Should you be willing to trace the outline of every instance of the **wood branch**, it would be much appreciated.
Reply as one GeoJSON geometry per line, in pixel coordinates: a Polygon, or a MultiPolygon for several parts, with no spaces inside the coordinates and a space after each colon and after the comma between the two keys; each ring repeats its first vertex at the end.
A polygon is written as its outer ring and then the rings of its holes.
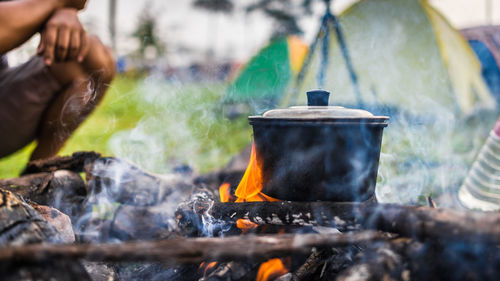
{"type": "Polygon", "coordinates": [[[66,260],[85,259],[91,261],[125,262],[129,261],[159,261],[169,265],[197,263],[211,261],[261,260],[297,253],[307,253],[314,247],[331,247],[385,240],[384,235],[370,231],[343,234],[290,234],[259,236],[250,235],[221,238],[186,238],[152,242],[128,242],[117,244],[87,244],[69,245],[37,244],[21,246],[15,246],[0,248],[0,261],[36,262],[45,260],[62,259],[66,260]]]}
{"type": "Polygon", "coordinates": [[[350,222],[360,223],[366,228],[396,233],[408,237],[414,237],[420,239],[451,239],[464,240],[472,242],[500,243],[500,213],[464,211],[431,208],[423,206],[406,206],[394,204],[353,203],[318,202],[294,202],[285,201],[279,202],[220,203],[216,203],[209,211],[215,218],[220,219],[234,221],[238,219],[248,219],[253,222],[259,224],[290,225],[317,225],[341,227],[350,222]]]}
{"type": "Polygon", "coordinates": [[[29,174],[45,172],[53,172],[59,170],[69,170],[75,172],[83,172],[85,165],[98,159],[101,155],[95,152],[76,152],[69,156],[58,156],[46,159],[32,161],[28,163],[26,168],[23,172],[23,174],[29,174]]]}

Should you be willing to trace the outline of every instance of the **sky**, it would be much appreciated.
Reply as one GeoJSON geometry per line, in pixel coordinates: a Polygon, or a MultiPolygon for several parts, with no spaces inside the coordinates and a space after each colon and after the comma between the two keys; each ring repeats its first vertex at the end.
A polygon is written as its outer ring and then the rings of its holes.
{"type": "MultiPolygon", "coordinates": [[[[231,15],[212,13],[191,7],[193,0],[118,0],[117,13],[118,55],[125,55],[135,51],[138,42],[129,38],[136,27],[139,15],[147,7],[160,19],[158,31],[167,47],[167,57],[171,65],[181,65],[193,60],[203,61],[218,60],[234,60],[244,62],[266,44],[270,36],[272,21],[261,14],[257,13],[247,14],[237,9],[231,15]]],[[[492,24],[500,24],[500,0],[429,0],[455,27],[460,28],[487,24],[490,16],[492,24]],[[487,2],[491,3],[488,9],[487,2]]],[[[108,17],[108,0],[89,0],[86,10],[80,14],[80,18],[90,32],[99,36],[105,43],[109,44],[108,17]]],[[[310,42],[315,36],[324,7],[321,1],[316,2],[313,15],[303,19],[301,24],[305,32],[304,36],[305,42],[310,42]]],[[[332,6],[334,13],[338,14],[354,2],[354,0],[334,0],[332,6]]],[[[236,0],[238,6],[255,0],[236,0]]],[[[31,43],[27,49],[31,50],[36,43],[31,43]]]]}

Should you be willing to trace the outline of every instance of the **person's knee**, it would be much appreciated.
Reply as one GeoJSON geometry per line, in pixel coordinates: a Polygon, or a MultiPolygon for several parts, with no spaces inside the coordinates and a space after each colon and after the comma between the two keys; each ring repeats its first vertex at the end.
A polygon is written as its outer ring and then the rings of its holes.
{"type": "Polygon", "coordinates": [[[49,66],[49,69],[61,85],[65,86],[73,83],[76,81],[81,81],[86,80],[92,82],[96,88],[97,87],[107,86],[113,79],[116,73],[115,66],[115,62],[111,50],[107,47],[95,36],[89,35],[87,38],[89,46],[89,50],[81,63],[79,62],[73,61],[58,63],[49,66]]]}
{"type": "Polygon", "coordinates": [[[113,55],[110,49],[101,42],[98,37],[90,35],[88,37],[88,41],[90,45],[90,49],[82,64],[84,71],[89,75],[97,78],[97,83],[110,83],[113,79],[115,75],[116,71],[115,62],[113,55]]]}

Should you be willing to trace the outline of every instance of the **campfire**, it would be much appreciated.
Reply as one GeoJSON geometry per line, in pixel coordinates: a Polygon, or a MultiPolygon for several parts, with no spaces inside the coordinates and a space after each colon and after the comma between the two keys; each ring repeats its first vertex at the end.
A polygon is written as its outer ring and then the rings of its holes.
{"type": "MultiPolygon", "coordinates": [[[[185,167],[165,176],[147,172],[124,160],[86,152],[29,163],[24,177],[0,181],[0,214],[3,218],[0,227],[0,257],[2,274],[8,281],[21,279],[80,280],[305,280],[497,280],[500,275],[500,214],[438,208],[429,196],[429,206],[380,204],[373,196],[380,145],[381,131],[387,120],[358,111],[354,117],[332,117],[323,106],[313,105],[305,110],[319,111],[326,118],[322,124],[302,108],[295,109],[307,118],[300,121],[293,114],[290,125],[306,127],[301,138],[280,138],[287,133],[282,131],[284,115],[269,117],[263,127],[276,129],[274,133],[265,134],[257,133],[249,154],[241,153],[233,163],[248,163],[244,166],[230,164],[225,169],[199,176],[185,167]],[[317,131],[328,138],[315,143],[322,149],[334,139],[338,148],[348,143],[359,147],[340,151],[322,150],[318,153],[310,144],[317,131]],[[336,173],[328,173],[331,165],[337,168],[364,172],[356,176],[337,177],[336,173]],[[297,162],[287,162],[291,155],[275,154],[285,148],[301,152],[297,162]],[[329,126],[341,126],[339,130],[331,131],[329,126]],[[358,141],[359,132],[364,133],[365,139],[358,141]],[[310,166],[319,161],[326,161],[324,165],[310,166]],[[347,143],[344,137],[357,139],[347,143]],[[309,174],[312,181],[303,181],[309,174]],[[287,144],[276,144],[283,139],[287,144]],[[322,176],[310,174],[313,170],[322,176]]],[[[345,114],[345,109],[332,107],[334,114],[345,114]]],[[[261,126],[262,118],[255,118],[257,127],[261,126]]]]}
{"type": "Polygon", "coordinates": [[[495,280],[499,273],[500,214],[448,210],[431,207],[381,204],[372,201],[360,202],[303,202],[279,201],[261,193],[258,154],[254,147],[249,164],[245,171],[228,169],[197,177],[184,173],[160,176],[145,172],[131,164],[115,158],[105,158],[93,153],[79,153],[72,156],[31,163],[26,176],[1,182],[2,200],[2,213],[5,219],[2,235],[3,247],[0,251],[3,276],[38,276],[42,270],[45,276],[59,280],[69,277],[88,280],[103,277],[124,280],[324,280],[381,280],[495,280]],[[112,194],[117,200],[107,205],[97,199],[104,194],[112,194]],[[80,178],[79,172],[86,172],[86,182],[80,178]],[[103,205],[116,207],[103,211],[103,205]]]}

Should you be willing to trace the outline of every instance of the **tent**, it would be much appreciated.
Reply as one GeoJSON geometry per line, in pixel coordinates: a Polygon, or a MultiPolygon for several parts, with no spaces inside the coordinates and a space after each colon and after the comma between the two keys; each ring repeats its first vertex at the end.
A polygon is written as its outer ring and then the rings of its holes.
{"type": "Polygon", "coordinates": [[[460,33],[449,24],[444,17],[424,0],[367,0],[357,2],[340,15],[338,19],[328,12],[324,20],[316,42],[311,48],[298,80],[295,92],[290,90],[285,100],[286,104],[304,103],[303,92],[308,89],[320,87],[333,90],[333,104],[355,104],[362,107],[367,104],[395,106],[402,109],[420,113],[432,113],[443,109],[468,114],[478,107],[493,107],[495,103],[482,78],[480,65],[472,50],[460,33]],[[321,65],[325,58],[327,62],[325,66],[321,65]]]}
{"type": "Polygon", "coordinates": [[[500,104],[500,25],[495,26],[482,26],[469,28],[461,30],[462,33],[468,41],[482,65],[482,75],[495,99],[500,104]]]}
{"type": "Polygon", "coordinates": [[[278,101],[282,94],[301,68],[307,53],[308,47],[301,39],[295,36],[290,36],[285,38],[278,38],[271,41],[269,45],[260,50],[243,68],[234,81],[232,81],[227,91],[226,100],[234,102],[248,102],[252,100],[263,100],[278,101]]]}

